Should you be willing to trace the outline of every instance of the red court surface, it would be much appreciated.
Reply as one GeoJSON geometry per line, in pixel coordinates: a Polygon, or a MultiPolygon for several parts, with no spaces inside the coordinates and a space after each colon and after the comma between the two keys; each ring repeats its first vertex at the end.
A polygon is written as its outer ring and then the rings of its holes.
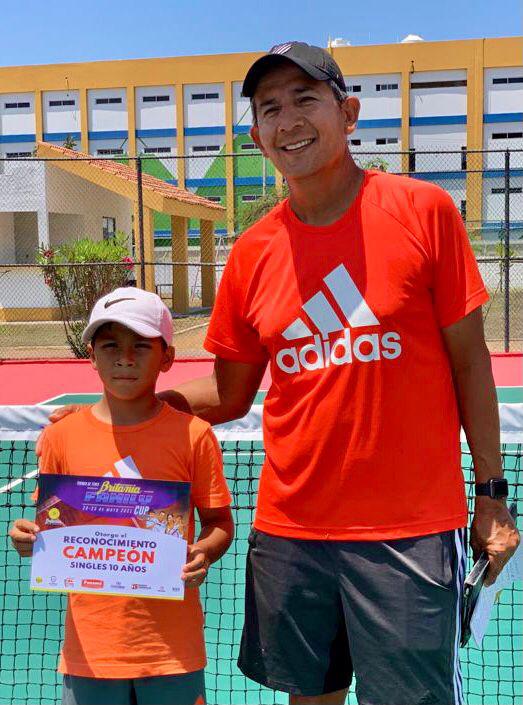
{"type": "MultiPolygon", "coordinates": [[[[82,360],[14,361],[0,361],[0,404],[34,404],[67,393],[92,393],[101,391],[100,380],[88,361],[82,360]]],[[[193,360],[191,361],[177,361],[169,372],[160,376],[158,387],[159,391],[172,388],[185,381],[210,374],[213,366],[212,360],[193,360]]],[[[495,354],[491,355],[496,386],[523,386],[523,353],[495,354]]],[[[270,376],[267,370],[260,388],[267,389],[270,385],[270,376]]]]}

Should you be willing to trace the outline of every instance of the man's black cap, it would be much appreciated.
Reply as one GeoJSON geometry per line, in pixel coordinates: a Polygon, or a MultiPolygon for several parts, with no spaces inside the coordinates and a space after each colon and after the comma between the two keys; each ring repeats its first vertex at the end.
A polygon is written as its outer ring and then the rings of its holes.
{"type": "Polygon", "coordinates": [[[242,89],[242,96],[253,98],[258,82],[265,73],[282,58],[286,59],[294,63],[314,79],[322,81],[331,80],[345,93],[346,89],[341,70],[330,54],[324,49],[301,42],[294,41],[273,46],[270,51],[255,62],[250,68],[245,78],[242,89]]]}

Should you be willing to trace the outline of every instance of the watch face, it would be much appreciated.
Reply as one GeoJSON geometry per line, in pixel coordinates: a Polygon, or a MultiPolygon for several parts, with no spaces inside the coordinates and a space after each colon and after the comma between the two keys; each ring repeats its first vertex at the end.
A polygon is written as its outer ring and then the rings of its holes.
{"type": "Polygon", "coordinates": [[[500,498],[504,498],[508,496],[508,483],[506,479],[492,479],[490,482],[490,489],[491,491],[490,496],[496,499],[500,498]]]}

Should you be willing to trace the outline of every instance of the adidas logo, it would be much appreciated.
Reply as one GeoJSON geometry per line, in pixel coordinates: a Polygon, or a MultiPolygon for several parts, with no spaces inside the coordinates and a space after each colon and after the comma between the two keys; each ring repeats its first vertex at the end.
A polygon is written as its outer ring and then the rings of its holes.
{"type": "Polygon", "coordinates": [[[281,370],[289,374],[301,373],[302,369],[311,371],[328,367],[332,364],[338,366],[352,363],[354,359],[364,363],[384,359],[392,360],[398,358],[402,351],[399,333],[391,331],[381,335],[377,333],[365,333],[353,338],[352,329],[380,325],[379,321],[362,296],[344,265],[340,265],[324,277],[323,281],[333,297],[347,323],[342,321],[324,293],[320,291],[303,304],[302,308],[319,333],[314,333],[302,317],[298,317],[281,334],[286,340],[291,341],[312,337],[314,342],[298,347],[282,348],[276,355],[276,363],[281,370]],[[331,334],[342,332],[337,338],[331,342],[331,334]]]}

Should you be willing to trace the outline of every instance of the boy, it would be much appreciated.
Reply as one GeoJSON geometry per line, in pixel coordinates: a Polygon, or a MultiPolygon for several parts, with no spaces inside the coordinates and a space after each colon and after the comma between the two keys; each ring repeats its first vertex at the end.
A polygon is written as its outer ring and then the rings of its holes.
{"type": "MultiPolygon", "coordinates": [[[[155,386],[159,373],[167,371],[173,363],[172,320],[169,311],[157,295],[134,288],[121,288],[103,297],[94,306],[83,340],[89,344],[90,358],[102,381],[104,390],[101,401],[44,430],[40,472],[100,476],[115,471],[114,464],[122,459],[134,463],[143,478],[191,482],[191,513],[188,531],[188,558],[182,574],[186,588],[184,601],[77,594],[70,594],[59,671],[64,674],[62,705],[97,705],[104,702],[113,705],[189,705],[205,702],[204,676],[205,652],[202,611],[197,588],[205,579],[209,565],[221,557],[232,542],[233,528],[230,506],[231,498],[223,475],[220,450],[209,424],[191,415],[176,411],[156,397],[155,386]],[[195,543],[193,505],[197,507],[202,529],[195,543]]],[[[26,519],[15,520],[10,532],[13,544],[21,556],[30,556],[38,527],[26,519]]]]}

